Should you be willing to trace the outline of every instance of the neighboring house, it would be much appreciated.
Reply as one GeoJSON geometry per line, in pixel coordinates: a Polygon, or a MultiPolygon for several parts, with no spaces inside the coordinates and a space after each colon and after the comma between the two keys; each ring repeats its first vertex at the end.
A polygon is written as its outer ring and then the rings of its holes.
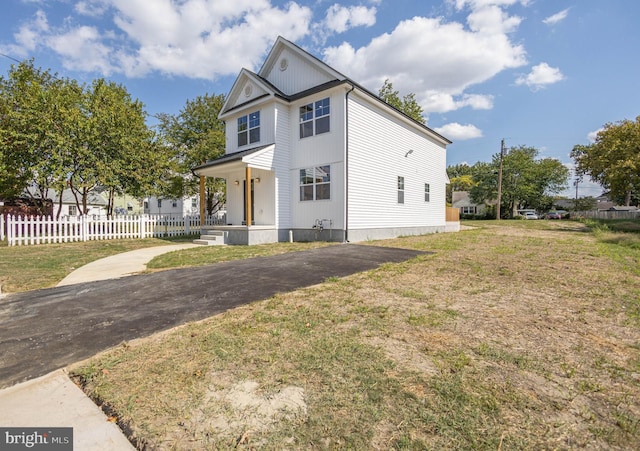
{"type": "Polygon", "coordinates": [[[477,204],[471,201],[470,194],[468,191],[452,191],[452,207],[459,209],[461,215],[467,215],[482,216],[486,214],[488,205],[484,203],[480,204],[477,204]]]}
{"type": "MultiPolygon", "coordinates": [[[[49,189],[46,198],[47,211],[45,215],[50,215],[54,217],[63,216],[81,216],[78,206],[78,202],[82,206],[82,199],[79,194],[77,202],[71,189],[65,189],[62,193],[62,199],[57,191],[49,189]]],[[[20,197],[16,199],[6,201],[5,204],[9,206],[23,205],[22,210],[16,209],[17,214],[35,214],[35,209],[32,207],[25,209],[24,206],[33,204],[32,199],[39,199],[41,195],[37,189],[31,187],[25,189],[20,197]],[[28,213],[20,213],[21,210],[28,213]]],[[[87,215],[106,215],[107,202],[101,194],[92,190],[87,197],[87,215]]],[[[11,211],[7,207],[5,211],[11,211]]]]}
{"type": "MultiPolygon", "coordinates": [[[[58,192],[54,192],[52,197],[53,209],[53,217],[57,217],[59,211],[61,216],[81,216],[78,206],[79,203],[82,208],[82,198],[78,195],[78,203],[71,189],[65,189],[62,193],[62,204],[60,204],[60,197],[58,192]]],[[[99,193],[94,191],[88,193],[87,202],[87,208],[86,215],[94,215],[99,216],[107,214],[107,202],[103,196],[99,193]]]]}
{"type": "Polygon", "coordinates": [[[180,217],[194,215],[199,215],[199,198],[196,196],[191,196],[180,199],[165,199],[151,196],[144,199],[143,204],[143,210],[144,214],[155,214],[176,216],[180,217]]]}
{"type": "Polygon", "coordinates": [[[226,123],[226,155],[192,169],[196,175],[224,178],[227,183],[227,227],[220,227],[230,244],[253,244],[288,240],[292,236],[294,240],[358,241],[446,231],[446,146],[452,142],[385,103],[380,98],[289,41],[279,36],[258,74],[243,68],[235,82],[219,115],[226,123]]]}

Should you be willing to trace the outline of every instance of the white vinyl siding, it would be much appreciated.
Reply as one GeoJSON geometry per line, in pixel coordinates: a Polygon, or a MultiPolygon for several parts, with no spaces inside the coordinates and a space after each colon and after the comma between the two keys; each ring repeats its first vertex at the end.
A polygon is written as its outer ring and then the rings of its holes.
{"type": "Polygon", "coordinates": [[[312,63],[285,48],[278,57],[273,67],[269,70],[267,74],[262,74],[266,79],[283,92],[288,95],[296,94],[328,82],[336,78],[330,74],[318,70],[318,66],[312,63]],[[286,59],[286,67],[282,70],[281,62],[286,59]]]}
{"type": "Polygon", "coordinates": [[[358,96],[354,93],[349,96],[348,112],[349,116],[349,207],[348,216],[350,229],[362,229],[445,226],[445,186],[446,152],[444,146],[427,137],[427,132],[417,129],[389,113],[377,114],[378,107],[368,99],[358,96]],[[404,177],[404,204],[398,203],[398,176],[404,177]],[[429,180],[429,202],[425,202],[425,180],[429,180]]]}
{"type": "Polygon", "coordinates": [[[276,103],[273,110],[274,126],[273,133],[276,139],[276,143],[273,163],[275,174],[275,212],[276,216],[275,223],[277,227],[282,229],[291,227],[291,202],[292,182],[289,175],[290,171],[292,147],[290,143],[290,138],[291,130],[290,124],[291,120],[290,108],[276,103]]]}
{"type": "Polygon", "coordinates": [[[292,228],[308,228],[312,227],[316,219],[329,219],[333,221],[332,226],[336,229],[344,228],[344,157],[345,147],[344,124],[344,88],[335,88],[322,95],[318,95],[305,98],[291,104],[290,115],[291,170],[288,176],[292,182],[290,199],[291,203],[292,228]],[[317,102],[328,97],[331,107],[330,112],[331,132],[316,135],[312,138],[300,139],[299,134],[299,106],[317,102]],[[300,170],[317,167],[330,165],[330,199],[318,201],[301,201],[299,180],[300,170]]]}

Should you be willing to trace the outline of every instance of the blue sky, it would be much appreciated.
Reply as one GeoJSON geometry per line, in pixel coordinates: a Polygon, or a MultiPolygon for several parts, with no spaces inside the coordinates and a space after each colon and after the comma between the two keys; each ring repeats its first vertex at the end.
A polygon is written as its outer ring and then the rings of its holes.
{"type": "MultiPolygon", "coordinates": [[[[187,100],[203,94],[226,94],[242,67],[257,71],[278,34],[292,41],[376,93],[388,77],[400,94],[415,93],[429,126],[454,141],[448,148],[447,164],[486,162],[499,151],[502,138],[508,147],[522,145],[537,147],[543,157],[554,157],[573,168],[569,153],[575,144],[586,144],[604,124],[640,116],[640,31],[640,2],[633,0],[363,0],[351,1],[293,0],[3,0],[0,17],[0,53],[16,59],[35,58],[35,65],[84,82],[103,77],[123,84],[133,96],[144,103],[149,114],[178,113],[187,100]]],[[[580,186],[580,196],[601,194],[599,187],[586,183],[580,186]]],[[[0,73],[5,77],[13,60],[0,55],[0,73]]]]}

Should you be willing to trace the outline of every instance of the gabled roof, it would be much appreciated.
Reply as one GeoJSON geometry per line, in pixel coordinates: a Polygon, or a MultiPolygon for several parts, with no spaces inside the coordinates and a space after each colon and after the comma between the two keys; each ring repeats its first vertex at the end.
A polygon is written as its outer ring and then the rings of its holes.
{"type": "Polygon", "coordinates": [[[254,73],[248,70],[243,68],[234,83],[227,97],[219,115],[220,119],[229,111],[262,98],[279,94],[277,89],[271,83],[254,73]],[[244,98],[242,102],[238,99],[244,98]]]}
{"type": "Polygon", "coordinates": [[[280,36],[279,36],[274,44],[261,68],[258,73],[261,77],[266,78],[276,65],[283,50],[287,49],[301,58],[306,60],[311,64],[315,66],[317,70],[322,71],[328,78],[342,80],[348,79],[348,78],[310,53],[304,50],[292,42],[280,36]]]}
{"type": "Polygon", "coordinates": [[[289,102],[344,84],[358,90],[383,108],[389,109],[415,125],[426,130],[433,136],[446,144],[452,144],[450,140],[436,132],[432,129],[387,103],[375,94],[331,67],[319,59],[283,37],[279,36],[274,44],[261,68],[257,74],[243,68],[233,85],[219,116],[222,120],[233,111],[263,100],[269,97],[282,99],[289,102]],[[282,55],[286,52],[304,61],[321,75],[319,77],[322,81],[300,91],[287,94],[268,80],[272,71],[286,60],[282,55]],[[260,91],[260,95],[253,92],[253,88],[247,88],[248,85],[254,86],[260,91]],[[242,102],[238,102],[242,95],[247,99],[242,102]]]}

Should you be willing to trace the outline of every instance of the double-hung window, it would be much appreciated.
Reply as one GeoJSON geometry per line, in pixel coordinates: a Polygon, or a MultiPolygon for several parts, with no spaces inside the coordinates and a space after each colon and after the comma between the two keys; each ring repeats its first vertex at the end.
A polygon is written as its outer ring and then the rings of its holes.
{"type": "Polygon", "coordinates": [[[330,165],[325,166],[321,166],[303,169],[300,170],[300,201],[325,200],[330,200],[330,165]]]}
{"type": "Polygon", "coordinates": [[[424,199],[426,203],[430,201],[430,185],[427,183],[425,183],[424,199]]]}
{"type": "Polygon", "coordinates": [[[300,138],[304,138],[320,134],[330,132],[330,98],[326,98],[301,106],[299,110],[300,130],[300,138]]]}
{"type": "Polygon", "coordinates": [[[398,175],[397,180],[397,191],[398,189],[397,196],[397,202],[400,204],[404,204],[404,196],[405,190],[404,181],[404,177],[398,175]]]}
{"type": "Polygon", "coordinates": [[[245,116],[239,117],[237,121],[238,129],[238,147],[258,142],[260,141],[260,112],[257,111],[245,116]]]}

